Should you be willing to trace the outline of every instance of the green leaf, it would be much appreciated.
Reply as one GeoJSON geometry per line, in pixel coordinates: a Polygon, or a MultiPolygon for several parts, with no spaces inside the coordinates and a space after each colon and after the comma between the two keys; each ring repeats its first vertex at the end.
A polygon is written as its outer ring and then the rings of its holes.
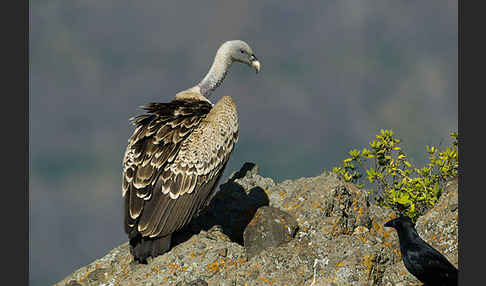
{"type": "Polygon", "coordinates": [[[410,203],[410,198],[409,194],[405,192],[406,193],[400,193],[399,198],[398,196],[397,203],[398,203],[402,205],[406,205],[410,203]]]}

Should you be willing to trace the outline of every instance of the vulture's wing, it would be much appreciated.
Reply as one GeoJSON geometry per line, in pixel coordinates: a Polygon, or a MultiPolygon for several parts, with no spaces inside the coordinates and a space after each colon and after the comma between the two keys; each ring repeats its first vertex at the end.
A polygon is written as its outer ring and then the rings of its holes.
{"type": "Polygon", "coordinates": [[[136,129],[130,139],[124,156],[122,190],[125,201],[125,231],[130,234],[135,228],[143,236],[156,237],[165,236],[179,229],[189,222],[194,213],[207,202],[214,189],[215,184],[221,175],[238,138],[238,126],[236,109],[231,97],[223,97],[213,108],[209,102],[194,100],[177,100],[167,103],[153,103],[146,107],[148,113],[135,118],[136,129]]]}

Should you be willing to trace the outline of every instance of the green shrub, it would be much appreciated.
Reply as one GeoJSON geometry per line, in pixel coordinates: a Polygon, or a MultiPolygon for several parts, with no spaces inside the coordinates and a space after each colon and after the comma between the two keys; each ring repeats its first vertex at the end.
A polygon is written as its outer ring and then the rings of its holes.
{"type": "Polygon", "coordinates": [[[434,206],[441,194],[447,181],[458,175],[457,132],[449,133],[454,140],[452,146],[448,146],[442,151],[435,147],[427,146],[428,162],[422,169],[413,167],[399,145],[401,140],[395,137],[393,131],[382,129],[373,141],[369,143],[370,149],[354,150],[349,151],[350,157],[345,159],[342,167],[336,167],[332,169],[342,180],[354,183],[361,187],[360,180],[363,175],[362,170],[366,172],[368,181],[376,188],[369,191],[376,194],[376,200],[379,205],[390,207],[397,212],[409,217],[414,221],[428,209],[434,206]],[[370,168],[365,168],[370,165],[370,168]]]}

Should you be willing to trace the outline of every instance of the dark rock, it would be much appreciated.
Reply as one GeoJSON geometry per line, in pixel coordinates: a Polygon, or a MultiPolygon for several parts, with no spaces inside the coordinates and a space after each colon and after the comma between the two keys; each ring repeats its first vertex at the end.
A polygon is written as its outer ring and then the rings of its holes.
{"type": "Polygon", "coordinates": [[[273,207],[264,206],[259,208],[250,222],[244,232],[244,246],[249,259],[269,247],[275,247],[288,242],[295,236],[298,226],[296,220],[292,215],[273,207]]]}
{"type": "Polygon", "coordinates": [[[192,233],[197,233],[202,230],[206,230],[216,225],[221,226],[224,233],[233,241],[243,245],[243,233],[246,227],[254,215],[258,208],[269,204],[269,199],[265,191],[270,187],[275,185],[273,180],[259,176],[258,173],[258,166],[252,163],[245,163],[239,171],[233,174],[228,181],[220,186],[220,190],[213,198],[207,210],[197,217],[192,220],[188,227],[192,233]]]}

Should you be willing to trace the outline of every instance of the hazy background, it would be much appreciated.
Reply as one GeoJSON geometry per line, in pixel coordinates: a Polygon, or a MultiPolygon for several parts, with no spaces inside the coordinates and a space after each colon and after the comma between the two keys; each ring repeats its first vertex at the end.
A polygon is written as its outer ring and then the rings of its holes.
{"type": "Polygon", "coordinates": [[[30,68],[30,285],[50,285],[62,279],[74,270],[91,262],[127,240],[122,228],[121,161],[127,141],[133,130],[127,119],[140,113],[138,106],[154,101],[170,101],[176,93],[197,83],[208,70],[218,46],[225,40],[242,39],[249,43],[262,63],[262,72],[257,75],[246,66],[234,64],[222,87],[214,93],[213,103],[223,95],[232,95],[238,106],[240,125],[240,139],[226,169],[225,178],[247,161],[258,163],[261,173],[278,181],[306,176],[315,176],[341,163],[350,148],[363,148],[381,128],[393,129],[403,141],[403,147],[419,167],[424,161],[426,144],[447,143],[449,131],[457,130],[458,50],[457,1],[252,1],[160,1],[94,0],[31,1],[30,68]]]}

